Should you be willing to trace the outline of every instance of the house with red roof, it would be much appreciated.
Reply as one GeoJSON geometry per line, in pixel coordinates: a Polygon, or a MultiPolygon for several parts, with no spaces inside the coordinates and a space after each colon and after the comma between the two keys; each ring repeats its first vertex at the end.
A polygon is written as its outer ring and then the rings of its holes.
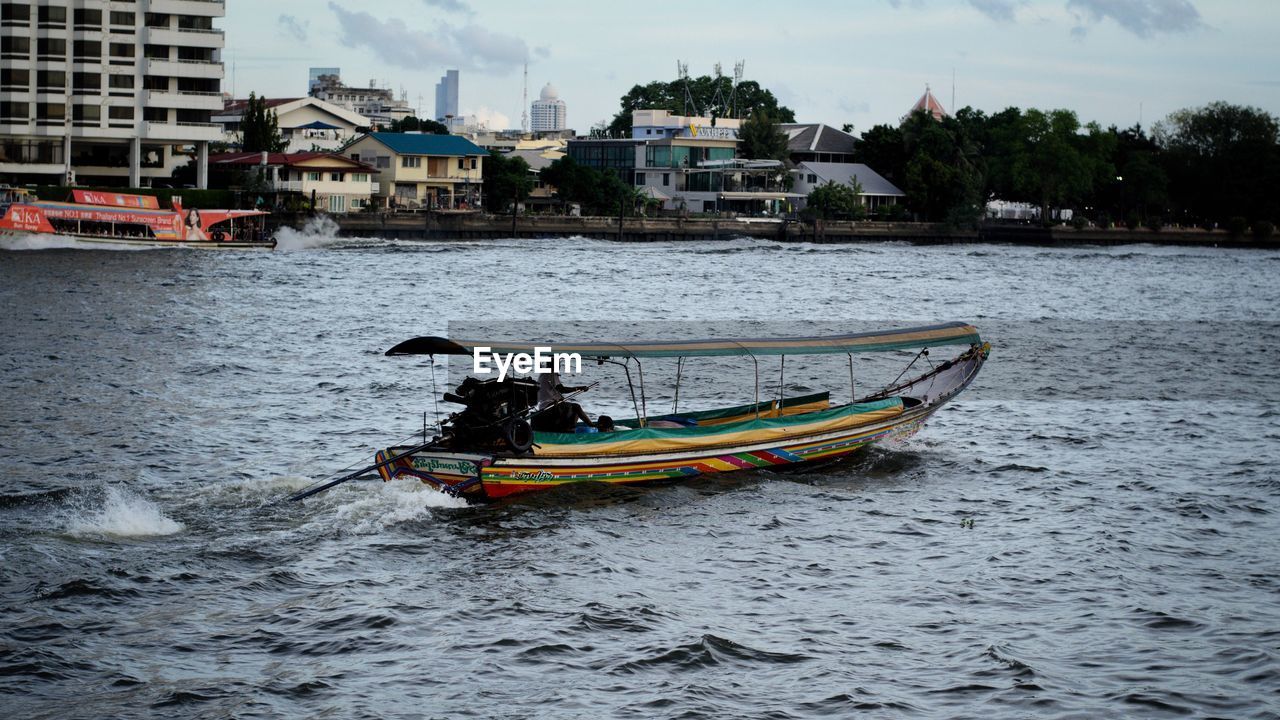
{"type": "Polygon", "coordinates": [[[333,153],[315,152],[281,153],[251,152],[212,154],[209,159],[211,175],[225,183],[255,181],[260,177],[266,189],[279,193],[299,193],[309,201],[314,197],[316,209],[334,213],[357,212],[369,207],[379,190],[378,169],[353,158],[333,153]]]}

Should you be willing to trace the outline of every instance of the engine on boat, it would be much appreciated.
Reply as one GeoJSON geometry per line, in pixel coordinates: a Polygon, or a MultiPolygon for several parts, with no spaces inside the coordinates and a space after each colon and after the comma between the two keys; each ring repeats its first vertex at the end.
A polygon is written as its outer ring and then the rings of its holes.
{"type": "Polygon", "coordinates": [[[527,379],[482,380],[468,376],[453,393],[444,393],[443,400],[464,405],[465,409],[449,418],[448,426],[455,446],[462,447],[512,451],[518,453],[526,452],[532,446],[533,436],[532,429],[526,417],[529,409],[537,403],[537,384],[527,379]]]}

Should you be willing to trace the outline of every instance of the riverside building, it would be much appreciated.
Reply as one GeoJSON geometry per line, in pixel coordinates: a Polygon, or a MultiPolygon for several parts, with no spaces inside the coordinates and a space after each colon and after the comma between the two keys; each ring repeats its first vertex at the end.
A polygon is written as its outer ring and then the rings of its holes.
{"type": "Polygon", "coordinates": [[[221,139],[221,128],[209,120],[221,107],[223,31],[214,27],[214,20],[226,14],[223,0],[4,0],[0,5],[0,181],[12,183],[52,183],[144,186],[169,179],[174,169],[195,156],[197,187],[207,187],[209,143],[221,139]]]}
{"type": "Polygon", "coordinates": [[[556,88],[548,82],[541,91],[539,99],[531,104],[531,128],[534,133],[561,131],[567,128],[567,108],[564,100],[560,99],[556,88]]]}

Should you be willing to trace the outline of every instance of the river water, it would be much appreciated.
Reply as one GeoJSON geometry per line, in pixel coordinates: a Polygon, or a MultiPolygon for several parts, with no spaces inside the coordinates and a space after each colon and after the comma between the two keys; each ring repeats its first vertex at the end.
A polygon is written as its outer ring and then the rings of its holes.
{"type": "MultiPolygon", "coordinates": [[[[809,717],[1280,717],[1280,281],[1280,255],[1264,251],[1138,246],[1112,248],[783,244],[746,240],[625,245],[584,239],[461,243],[338,239],[317,228],[287,233],[276,253],[44,249],[32,242],[0,251],[0,715],[17,718],[254,717],[804,718],[809,717]],[[410,336],[515,320],[577,321],[636,333],[668,327],[797,329],[962,320],[976,324],[994,349],[977,382],[915,437],[834,466],[781,474],[759,471],[646,489],[585,488],[475,507],[421,487],[357,480],[299,504],[276,501],[337,470],[370,462],[374,449],[421,431],[435,372],[425,360],[382,357],[383,350],[410,336]]],[[[847,368],[787,370],[786,390],[848,392],[847,368]]],[[[706,402],[751,402],[750,374],[705,384],[706,402]]],[[[605,384],[588,393],[590,411],[626,412],[631,400],[605,384]]]]}

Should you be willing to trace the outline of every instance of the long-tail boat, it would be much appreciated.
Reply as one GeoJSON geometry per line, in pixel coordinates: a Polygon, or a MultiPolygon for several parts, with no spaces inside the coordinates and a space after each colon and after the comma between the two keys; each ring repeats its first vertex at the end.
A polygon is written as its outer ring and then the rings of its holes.
{"type": "Polygon", "coordinates": [[[822,337],[749,338],[656,342],[584,342],[520,343],[417,337],[393,346],[386,355],[473,355],[478,352],[533,354],[552,345],[557,353],[577,353],[584,362],[612,363],[624,367],[637,417],[620,421],[613,432],[534,432],[529,421],[549,408],[536,405],[537,385],[528,379],[468,379],[443,399],[466,406],[440,425],[440,434],[417,445],[389,447],[376,453],[375,464],[350,475],[292,496],[299,499],[376,469],[384,481],[411,478],[453,495],[489,500],[579,483],[637,484],[672,481],[706,474],[832,461],[885,439],[910,435],[972,381],[988,357],[990,347],[971,324],[951,323],[912,328],[822,337]],[[759,401],[759,357],[793,355],[848,354],[852,387],[853,354],[919,349],[899,380],[934,346],[964,346],[955,357],[908,378],[842,404],[831,405],[829,392],[759,401]],[[636,399],[631,369],[636,368],[644,397],[642,358],[688,358],[749,355],[756,364],[756,400],[746,405],[649,417],[636,399]]]}
{"type": "Polygon", "coordinates": [[[73,202],[57,202],[38,200],[21,190],[3,189],[0,193],[0,236],[53,235],[71,237],[81,242],[146,247],[186,247],[212,249],[272,249],[276,243],[265,231],[265,219],[270,213],[254,210],[241,210],[184,208],[179,197],[174,197],[168,210],[160,209],[158,198],[151,196],[73,189],[73,202]]]}

